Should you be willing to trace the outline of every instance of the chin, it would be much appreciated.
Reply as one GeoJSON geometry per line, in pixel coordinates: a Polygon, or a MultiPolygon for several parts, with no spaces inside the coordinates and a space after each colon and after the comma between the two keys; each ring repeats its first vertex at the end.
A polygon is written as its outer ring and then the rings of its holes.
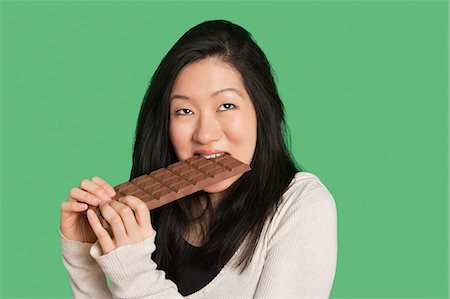
{"type": "Polygon", "coordinates": [[[209,186],[203,189],[203,191],[210,193],[215,193],[222,192],[226,190],[235,182],[239,179],[242,174],[240,174],[233,177],[229,178],[225,180],[209,186]]]}

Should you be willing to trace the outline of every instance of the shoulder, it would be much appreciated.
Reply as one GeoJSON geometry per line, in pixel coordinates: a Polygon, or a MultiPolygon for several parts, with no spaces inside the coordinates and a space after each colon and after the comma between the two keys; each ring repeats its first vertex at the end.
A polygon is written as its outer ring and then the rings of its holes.
{"type": "Polygon", "coordinates": [[[280,227],[287,225],[292,228],[297,228],[304,226],[308,226],[317,221],[323,225],[325,224],[334,227],[337,225],[337,210],[334,198],[323,182],[314,174],[307,172],[297,172],[282,197],[281,201],[276,211],[269,221],[269,227],[267,233],[270,235],[281,228],[280,227]]]}
{"type": "Polygon", "coordinates": [[[278,211],[288,208],[288,206],[297,204],[306,204],[309,202],[317,204],[321,203],[331,205],[335,205],[335,202],[333,196],[325,185],[315,174],[307,172],[299,172],[295,174],[295,175],[282,197],[282,199],[278,211]]]}
{"type": "Polygon", "coordinates": [[[285,201],[293,196],[304,196],[313,191],[320,189],[327,192],[331,195],[324,183],[314,174],[309,172],[297,172],[283,195],[283,201],[285,201]]]}
{"type": "Polygon", "coordinates": [[[333,197],[323,182],[313,173],[301,172],[296,174],[283,196],[278,208],[269,221],[268,228],[264,237],[257,257],[261,264],[263,271],[258,283],[261,287],[258,291],[265,294],[269,297],[273,294],[286,297],[302,294],[309,298],[328,298],[332,285],[336,269],[338,245],[336,207],[333,197]]]}

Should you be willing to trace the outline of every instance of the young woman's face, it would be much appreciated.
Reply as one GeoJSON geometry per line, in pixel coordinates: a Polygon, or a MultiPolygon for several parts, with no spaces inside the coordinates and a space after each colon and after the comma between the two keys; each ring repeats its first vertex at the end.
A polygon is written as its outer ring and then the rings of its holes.
{"type": "MultiPolygon", "coordinates": [[[[250,164],[255,151],[257,134],[257,122],[255,110],[252,102],[244,87],[240,73],[232,66],[216,58],[206,58],[185,66],[179,73],[176,79],[171,93],[169,134],[173,146],[179,160],[185,160],[196,154],[208,155],[226,152],[246,164],[250,164]]],[[[238,175],[203,189],[209,193],[217,193],[225,190],[242,175],[238,175]]]]}

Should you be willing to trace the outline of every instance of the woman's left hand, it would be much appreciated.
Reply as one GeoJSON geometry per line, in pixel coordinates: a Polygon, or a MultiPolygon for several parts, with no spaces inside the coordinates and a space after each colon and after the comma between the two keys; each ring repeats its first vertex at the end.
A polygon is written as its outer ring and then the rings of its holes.
{"type": "Polygon", "coordinates": [[[88,220],[94,232],[98,239],[104,255],[121,246],[140,242],[152,235],[154,230],[151,224],[150,215],[148,208],[144,202],[138,198],[130,195],[120,198],[118,201],[114,200],[104,203],[99,207],[102,215],[109,224],[112,230],[113,239],[106,229],[101,224],[99,219],[93,211],[88,210],[88,220]]]}

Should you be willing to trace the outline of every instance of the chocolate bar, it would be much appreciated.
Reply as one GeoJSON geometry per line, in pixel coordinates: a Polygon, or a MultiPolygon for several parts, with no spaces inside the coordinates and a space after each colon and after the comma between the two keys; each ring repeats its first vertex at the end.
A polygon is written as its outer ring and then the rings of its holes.
{"type": "MultiPolygon", "coordinates": [[[[177,162],[170,165],[166,168],[160,168],[148,174],[144,174],[129,181],[118,185],[114,187],[116,194],[112,199],[116,200],[127,195],[131,195],[139,198],[145,203],[150,210],[154,209],[183,197],[189,195],[209,186],[239,174],[244,173],[252,169],[248,165],[234,158],[228,154],[224,154],[215,158],[207,159],[201,156],[196,155],[186,160],[177,162]]],[[[103,218],[98,207],[91,206],[88,208],[93,210],[101,220],[104,226],[107,224],[103,218]]]]}

